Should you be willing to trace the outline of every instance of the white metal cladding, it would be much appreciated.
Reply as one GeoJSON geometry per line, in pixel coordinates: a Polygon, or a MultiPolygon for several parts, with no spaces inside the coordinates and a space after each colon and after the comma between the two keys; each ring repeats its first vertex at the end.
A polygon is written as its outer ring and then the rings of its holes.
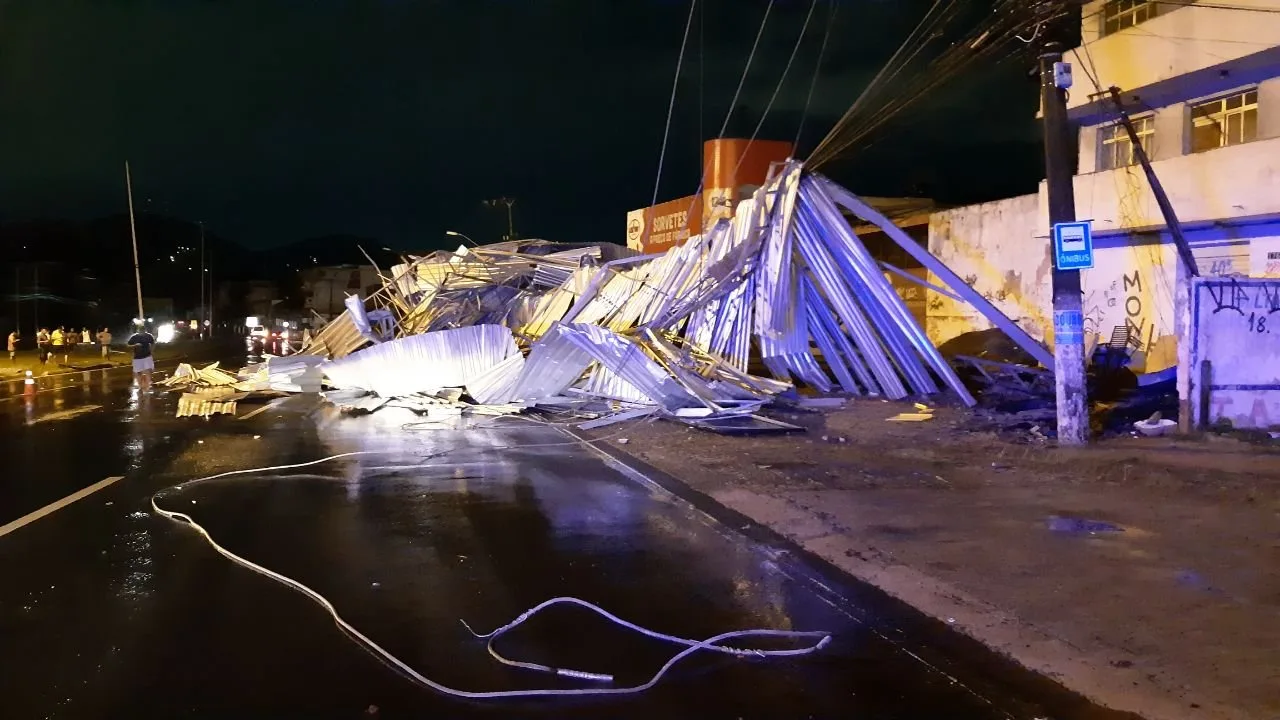
{"type": "MultiPolygon", "coordinates": [[[[847,191],[791,162],[739,206],[734,217],[661,254],[598,262],[615,254],[514,243],[435,253],[394,269],[393,280],[368,300],[400,317],[400,339],[374,346],[325,366],[331,383],[392,395],[464,386],[478,403],[561,401],[566,393],[675,411],[700,407],[715,413],[742,412],[799,381],[819,389],[897,398],[935,393],[945,385],[967,404],[974,401],[933,345],[839,208],[844,206],[916,255],[957,296],[972,300],[975,292],[879,213],[847,191]],[[753,358],[763,363],[772,379],[747,373],[753,358]]],[[[1038,358],[1048,353],[979,296],[974,305],[1038,358]]],[[[358,334],[348,314],[344,333],[358,334]]]]}

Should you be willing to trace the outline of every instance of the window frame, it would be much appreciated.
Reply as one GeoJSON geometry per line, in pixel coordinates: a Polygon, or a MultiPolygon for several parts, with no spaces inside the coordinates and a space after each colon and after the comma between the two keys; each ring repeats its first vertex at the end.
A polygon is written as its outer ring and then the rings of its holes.
{"type": "Polygon", "coordinates": [[[1099,31],[1100,37],[1105,37],[1139,25],[1159,16],[1161,12],[1159,0],[1106,0],[1100,12],[1099,31]]]}
{"type": "Polygon", "coordinates": [[[1250,86],[1219,95],[1187,103],[1188,109],[1188,146],[1189,154],[1195,154],[1233,146],[1246,144],[1258,140],[1259,90],[1257,86],[1250,86]],[[1219,142],[1215,146],[1196,148],[1196,128],[1210,125],[1217,126],[1219,142]],[[1239,117],[1239,141],[1231,142],[1231,117],[1239,117]],[[1246,117],[1251,111],[1253,115],[1253,136],[1249,138],[1245,137],[1246,117]],[[1218,105],[1217,110],[1197,118],[1197,111],[1212,105],[1218,105]],[[1241,103],[1236,107],[1230,107],[1229,102],[1238,99],[1241,103]]]}
{"type": "MultiPolygon", "coordinates": [[[[1097,170],[1102,171],[1115,170],[1133,166],[1139,163],[1132,143],[1122,122],[1118,119],[1097,128],[1097,170]],[[1103,160],[1109,156],[1114,157],[1115,149],[1121,142],[1128,146],[1129,161],[1125,163],[1109,165],[1103,160]]],[[[1135,125],[1140,142],[1149,159],[1152,157],[1156,136],[1155,113],[1147,113],[1129,118],[1135,125]]]]}

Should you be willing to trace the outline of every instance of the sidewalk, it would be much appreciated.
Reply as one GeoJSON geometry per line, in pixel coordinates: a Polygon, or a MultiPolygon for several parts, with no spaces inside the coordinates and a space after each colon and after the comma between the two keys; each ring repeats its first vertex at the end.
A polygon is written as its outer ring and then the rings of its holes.
{"type": "MultiPolygon", "coordinates": [[[[805,435],[734,438],[697,431],[672,423],[646,423],[621,431],[628,442],[614,447],[668,473],[715,500],[781,533],[826,560],[1106,706],[1153,719],[1280,718],[1280,441],[1264,448],[1227,438],[1187,440],[1120,438],[1077,451],[1022,444],[964,430],[967,412],[942,408],[926,423],[885,422],[911,406],[860,400],[839,411],[783,414],[782,419],[811,428],[805,435]]],[[[596,436],[618,436],[619,425],[597,431],[596,436]]]]}

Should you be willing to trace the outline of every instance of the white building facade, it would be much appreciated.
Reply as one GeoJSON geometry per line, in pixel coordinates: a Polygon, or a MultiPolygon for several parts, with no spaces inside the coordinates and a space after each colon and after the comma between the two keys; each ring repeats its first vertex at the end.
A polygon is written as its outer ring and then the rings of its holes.
{"type": "MultiPolygon", "coordinates": [[[[1086,3],[1082,10],[1082,46],[1065,54],[1075,76],[1068,103],[1069,116],[1079,129],[1078,172],[1074,180],[1077,219],[1094,221],[1096,265],[1082,274],[1087,342],[1108,341],[1121,329],[1128,335],[1135,370],[1153,372],[1176,365],[1173,301],[1176,253],[1162,216],[1124,129],[1116,124],[1117,113],[1109,89],[1115,85],[1190,242],[1202,276],[1280,277],[1280,0],[1232,0],[1230,4],[1141,0],[1109,0],[1086,3]]],[[[1046,187],[1033,195],[936,213],[930,221],[930,250],[1035,336],[1052,342],[1051,271],[1046,187]]],[[[928,301],[928,333],[936,343],[989,326],[975,312],[933,292],[928,301]]]]}

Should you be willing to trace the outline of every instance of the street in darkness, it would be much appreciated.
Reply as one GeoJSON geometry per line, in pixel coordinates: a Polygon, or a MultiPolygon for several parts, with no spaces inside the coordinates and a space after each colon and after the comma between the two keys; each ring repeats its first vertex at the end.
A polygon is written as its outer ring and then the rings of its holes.
{"type": "MultiPolygon", "coordinates": [[[[388,410],[362,418],[347,417],[305,395],[210,420],[173,418],[175,395],[136,388],[126,372],[55,377],[26,398],[19,384],[0,399],[3,448],[11,466],[1,490],[0,632],[5,638],[0,681],[8,718],[209,717],[801,717],[950,718],[1095,717],[1084,703],[953,639],[931,648],[924,640],[951,634],[862,590],[866,604],[783,547],[754,541],[644,477],[550,427],[508,417],[486,430],[413,425],[414,415],[388,410]],[[151,494],[187,480],[236,469],[298,464],[353,451],[366,453],[298,469],[237,476],[159,494],[160,506],[188,514],[230,551],[309,586],[328,598],[349,623],[411,667],[445,686],[473,691],[610,686],[500,666],[462,623],[485,632],[556,596],[580,597],[643,627],[692,639],[747,628],[829,631],[834,641],[816,654],[788,659],[747,660],[701,654],[680,663],[653,690],[626,697],[464,702],[418,686],[350,641],[315,601],[221,557],[195,531],[151,512],[151,494]],[[113,478],[87,496],[14,528],[43,507],[113,478]]],[[[559,607],[506,635],[496,647],[508,657],[615,675],[614,687],[643,683],[680,648],[639,637],[579,608],[559,607]]]]}

